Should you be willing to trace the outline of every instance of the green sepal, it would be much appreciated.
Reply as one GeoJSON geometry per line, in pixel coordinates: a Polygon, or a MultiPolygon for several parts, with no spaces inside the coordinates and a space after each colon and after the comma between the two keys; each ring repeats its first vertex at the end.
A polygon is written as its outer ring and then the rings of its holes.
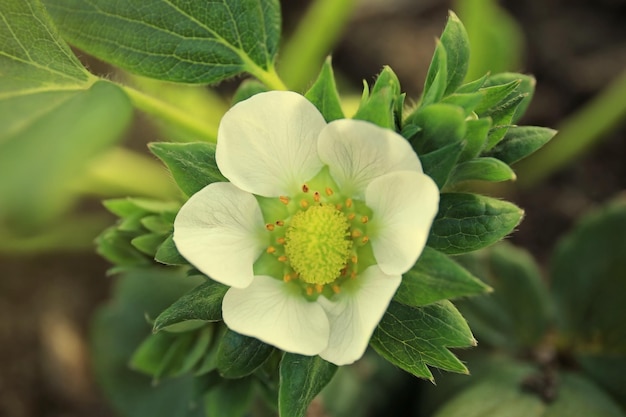
{"type": "Polygon", "coordinates": [[[510,165],[530,155],[540,148],[554,137],[556,131],[548,128],[531,126],[511,126],[508,130],[503,139],[484,155],[496,158],[510,165]]]}
{"type": "Polygon", "coordinates": [[[448,301],[443,301],[423,307],[412,307],[392,301],[387,311],[373,334],[370,345],[383,357],[393,364],[418,377],[435,380],[428,366],[435,367],[449,371],[460,373],[468,373],[467,367],[447,348],[476,346],[476,342],[465,320],[454,306],[448,301]]]}
{"type": "Polygon", "coordinates": [[[257,339],[239,334],[229,329],[221,339],[218,348],[216,362],[218,372],[225,378],[241,378],[251,374],[264,364],[274,351],[274,347],[262,342],[257,339]]]}
{"type": "Polygon", "coordinates": [[[486,152],[491,149],[504,138],[510,127],[511,127],[512,119],[517,108],[525,97],[521,95],[515,97],[504,103],[493,108],[485,114],[492,119],[493,126],[489,133],[485,148],[486,152]]]}
{"type": "Polygon", "coordinates": [[[131,244],[136,248],[142,252],[149,256],[154,257],[158,249],[162,244],[168,235],[160,233],[147,233],[136,237],[131,240],[131,244]]]}
{"type": "Polygon", "coordinates": [[[489,157],[480,157],[464,162],[456,166],[450,177],[448,184],[451,188],[457,184],[466,181],[478,181],[499,182],[512,180],[516,180],[516,175],[509,165],[497,159],[489,157]]]}
{"type": "Polygon", "coordinates": [[[403,276],[401,284],[394,297],[394,301],[410,306],[417,307],[428,305],[438,301],[481,294],[490,291],[490,287],[485,284],[449,257],[429,247],[425,247],[423,252],[414,266],[407,272],[403,276]]]}
{"type": "Polygon", "coordinates": [[[435,182],[440,190],[442,189],[448,180],[450,174],[454,168],[464,148],[465,142],[455,142],[421,156],[420,159],[424,173],[431,177],[435,182]]]}
{"type": "Polygon", "coordinates": [[[173,236],[171,233],[163,242],[158,248],[154,257],[155,261],[167,265],[187,265],[188,263],[184,257],[179,253],[173,240],[173,236]]]}
{"type": "Polygon", "coordinates": [[[494,288],[494,293],[487,296],[474,297],[460,302],[458,306],[463,315],[472,323],[472,328],[478,339],[489,345],[518,352],[536,345],[544,338],[549,325],[552,320],[552,313],[549,297],[538,266],[531,255],[523,250],[503,242],[481,252],[464,255],[456,258],[459,262],[494,288]]]}
{"type": "Polygon", "coordinates": [[[167,234],[171,233],[172,229],[172,222],[164,217],[157,214],[146,216],[141,219],[141,223],[144,228],[151,232],[156,233],[163,234],[167,234]]]}
{"type": "Polygon", "coordinates": [[[532,76],[518,73],[504,72],[492,75],[485,81],[485,86],[493,86],[506,84],[513,81],[519,81],[519,84],[515,91],[510,93],[507,99],[511,99],[515,96],[523,96],[523,100],[519,104],[511,120],[511,123],[517,123],[524,114],[533,98],[536,84],[536,79],[532,76]]]}
{"type": "Polygon", "coordinates": [[[483,94],[480,92],[475,92],[473,93],[456,93],[448,96],[441,100],[441,104],[447,104],[454,105],[460,107],[464,110],[466,117],[471,115],[476,107],[483,99],[483,94]]]}
{"type": "Polygon", "coordinates": [[[44,2],[64,37],[82,50],[105,61],[136,74],[167,81],[201,84],[215,83],[247,71],[272,69],[280,38],[281,23],[279,2],[274,0],[255,0],[196,2],[171,2],[160,0],[143,0],[140,8],[128,2],[117,3],[106,0],[45,0],[44,2]]]}
{"type": "Polygon", "coordinates": [[[123,232],[119,231],[116,227],[110,227],[102,232],[96,239],[96,252],[103,257],[115,265],[125,267],[131,267],[149,265],[151,260],[129,242],[137,235],[135,233],[123,232]]]}
{"type": "Polygon", "coordinates": [[[131,369],[142,372],[153,377],[153,383],[157,383],[161,378],[178,376],[188,371],[189,354],[196,346],[197,339],[201,332],[188,332],[184,333],[172,334],[163,333],[150,335],[137,349],[134,353],[130,361],[130,365],[131,369]]]}
{"type": "Polygon", "coordinates": [[[241,417],[248,416],[254,399],[255,386],[253,378],[242,378],[241,379],[229,380],[224,381],[212,388],[205,397],[204,406],[204,416],[208,416],[215,417],[219,416],[230,417],[241,417]]]}
{"type": "Polygon", "coordinates": [[[323,116],[327,123],[334,120],[341,119],[345,117],[342,109],[340,100],[335,81],[332,65],[331,57],[328,57],[324,63],[317,79],[311,87],[305,94],[306,99],[313,103],[323,116]]]}
{"type": "Polygon", "coordinates": [[[524,212],[512,203],[474,194],[458,193],[442,193],[440,200],[438,213],[433,223],[427,245],[442,252],[449,254],[459,254],[474,251],[490,245],[498,241],[507,235],[518,225],[522,218],[524,212]]]}
{"type": "Polygon", "coordinates": [[[269,91],[269,89],[262,83],[256,80],[252,79],[247,79],[241,83],[235,92],[231,100],[231,107],[238,103],[252,97],[257,94],[269,91]]]}
{"type": "Polygon", "coordinates": [[[370,92],[365,82],[364,89],[362,98],[358,109],[356,113],[353,117],[355,119],[368,121],[384,128],[387,128],[395,131],[401,120],[401,115],[397,114],[399,100],[403,100],[398,79],[394,72],[389,67],[385,66],[379,75],[370,92]]]}
{"type": "Polygon", "coordinates": [[[486,81],[489,76],[489,72],[482,76],[482,77],[466,83],[460,86],[456,91],[457,94],[464,94],[477,92],[481,88],[483,87],[486,81]]]}
{"type": "Polygon", "coordinates": [[[191,290],[176,301],[166,309],[156,318],[153,328],[153,332],[158,332],[165,329],[169,326],[175,325],[179,323],[192,320],[210,322],[222,320],[221,304],[228,287],[209,279],[191,290]]]}
{"type": "Polygon", "coordinates": [[[461,162],[473,159],[479,155],[485,146],[488,138],[489,132],[492,126],[492,119],[488,118],[471,119],[466,121],[466,134],[464,138],[466,145],[459,159],[461,162]]]}
{"type": "Polygon", "coordinates": [[[492,108],[509,100],[511,94],[514,94],[522,82],[521,79],[510,80],[509,82],[500,84],[489,84],[490,78],[488,78],[484,87],[478,91],[483,95],[483,99],[480,104],[475,108],[475,112],[480,115],[482,115],[491,110],[492,108]]]}
{"type": "Polygon", "coordinates": [[[330,381],[337,370],[337,366],[324,360],[318,356],[306,356],[290,353],[285,353],[280,363],[280,371],[279,394],[278,400],[279,408],[279,414],[282,416],[297,417],[304,417],[311,402],[330,381]]]}
{"type": "Polygon", "coordinates": [[[420,103],[420,107],[425,107],[439,102],[444,96],[447,84],[447,60],[445,47],[440,40],[437,40],[436,48],[427,73],[420,103]]]}
{"type": "Polygon", "coordinates": [[[149,150],[165,163],[179,187],[187,196],[191,196],[209,184],[215,182],[228,181],[220,172],[215,159],[215,145],[201,142],[195,143],[168,143],[160,142],[149,144],[149,150]]]}
{"type": "Polygon", "coordinates": [[[410,115],[406,123],[415,125],[421,128],[417,133],[410,138],[410,141],[417,154],[421,156],[456,142],[460,142],[466,134],[465,115],[462,109],[457,106],[442,104],[435,104],[420,108],[410,115]]]}
{"type": "Polygon", "coordinates": [[[454,12],[449,11],[449,15],[448,20],[441,37],[441,43],[445,49],[446,53],[446,64],[447,70],[445,95],[453,94],[462,83],[466,76],[469,64],[470,48],[470,44],[467,32],[461,21],[454,12]]]}

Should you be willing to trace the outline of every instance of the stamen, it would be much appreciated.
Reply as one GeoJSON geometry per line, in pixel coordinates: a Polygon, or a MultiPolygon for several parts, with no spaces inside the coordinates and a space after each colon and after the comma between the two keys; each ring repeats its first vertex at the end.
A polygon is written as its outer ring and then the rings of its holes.
{"type": "Polygon", "coordinates": [[[281,227],[284,226],[284,221],[280,220],[278,220],[275,222],[277,226],[281,227]]]}
{"type": "Polygon", "coordinates": [[[287,261],[287,257],[284,255],[279,256],[277,259],[279,259],[277,260],[281,262],[285,262],[287,261]]]}
{"type": "Polygon", "coordinates": [[[351,280],[352,279],[356,279],[357,275],[357,272],[353,270],[350,275],[351,280]]]}
{"type": "Polygon", "coordinates": [[[277,239],[277,243],[281,245],[284,245],[286,241],[285,238],[286,237],[280,237],[277,239]]]}
{"type": "Polygon", "coordinates": [[[315,286],[315,291],[316,289],[317,293],[320,293],[321,294],[324,288],[324,286],[320,284],[316,284],[315,286]]]}
{"type": "Polygon", "coordinates": [[[332,285],[332,287],[331,287],[334,293],[336,294],[340,293],[341,290],[339,286],[335,284],[336,285],[332,285]]]}
{"type": "Polygon", "coordinates": [[[326,187],[325,192],[327,195],[328,196],[334,195],[333,194],[334,192],[333,191],[330,187],[326,187]]]}
{"type": "Polygon", "coordinates": [[[342,204],[336,204],[335,208],[340,211],[341,211],[343,207],[342,204]]]}
{"type": "Polygon", "coordinates": [[[356,217],[355,213],[349,213],[347,216],[348,220],[352,221],[356,217]]]}
{"type": "Polygon", "coordinates": [[[364,236],[361,241],[362,244],[365,244],[369,242],[369,238],[368,236],[364,236]]]}
{"type": "Polygon", "coordinates": [[[303,184],[302,186],[302,190],[304,193],[308,193],[309,189],[308,185],[307,184],[303,184]]]}
{"type": "MultiPolygon", "coordinates": [[[[351,262],[354,264],[356,264],[358,262],[358,258],[356,254],[354,254],[351,258],[351,262]]],[[[280,258],[279,259],[280,261],[280,258]]]]}
{"type": "Polygon", "coordinates": [[[351,234],[352,238],[357,238],[361,236],[362,234],[362,232],[360,230],[356,229],[354,230],[353,230],[351,234]]]}
{"type": "Polygon", "coordinates": [[[276,248],[272,246],[269,246],[266,250],[267,253],[270,254],[274,253],[276,252],[276,248]]]}
{"type": "Polygon", "coordinates": [[[368,216],[365,215],[361,217],[361,222],[364,224],[368,222],[369,220],[368,216]]]}
{"type": "Polygon", "coordinates": [[[288,204],[290,200],[289,201],[289,197],[285,196],[279,196],[279,199],[283,204],[287,205],[288,204]]]}
{"type": "Polygon", "coordinates": [[[288,282],[287,283],[291,281],[293,277],[292,276],[292,275],[288,273],[286,274],[285,274],[283,278],[284,282],[288,282]]]}
{"type": "Polygon", "coordinates": [[[306,289],[306,294],[309,296],[313,295],[313,287],[309,286],[306,289]]]}
{"type": "Polygon", "coordinates": [[[347,198],[345,202],[346,207],[348,208],[352,207],[353,201],[351,198],[347,198]]]}
{"type": "Polygon", "coordinates": [[[265,226],[268,231],[273,231],[275,229],[275,225],[270,223],[267,223],[269,224],[265,224],[267,225],[265,226]]]}
{"type": "Polygon", "coordinates": [[[314,194],[314,198],[315,202],[320,202],[320,193],[316,191],[314,194]]]}
{"type": "Polygon", "coordinates": [[[309,202],[306,200],[301,200],[300,202],[300,206],[304,209],[305,209],[309,206],[309,202]]]}

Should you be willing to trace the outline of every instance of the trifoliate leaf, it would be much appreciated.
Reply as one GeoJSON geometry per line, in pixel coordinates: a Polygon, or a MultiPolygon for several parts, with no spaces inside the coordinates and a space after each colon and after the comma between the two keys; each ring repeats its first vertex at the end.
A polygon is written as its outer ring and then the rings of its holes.
{"type": "Polygon", "coordinates": [[[260,367],[270,356],[274,351],[273,347],[254,338],[242,335],[228,329],[222,338],[218,347],[216,361],[217,369],[222,376],[226,378],[241,378],[252,373],[260,367]]]}
{"type": "Polygon", "coordinates": [[[429,366],[460,373],[468,373],[467,369],[459,359],[447,349],[451,347],[463,347],[474,346],[476,342],[465,320],[452,304],[447,301],[443,301],[423,307],[410,307],[393,301],[372,336],[371,344],[378,353],[393,364],[414,375],[423,378],[433,380],[433,376],[428,367],[429,366]]]}
{"type": "Polygon", "coordinates": [[[459,254],[474,251],[493,244],[507,235],[520,223],[524,211],[512,203],[474,194],[456,193],[443,193],[440,200],[439,211],[433,223],[427,245],[442,252],[449,254],[459,254]]]}
{"type": "Polygon", "coordinates": [[[208,2],[188,1],[145,0],[140,3],[124,2],[112,2],[108,0],[45,0],[45,4],[66,39],[83,50],[103,60],[137,74],[168,81],[191,83],[215,83],[246,71],[253,73],[272,69],[280,35],[280,10],[278,0],[224,0],[208,2]]]}
{"type": "Polygon", "coordinates": [[[285,353],[280,364],[279,407],[279,414],[282,416],[299,417],[304,417],[309,405],[313,399],[330,381],[337,370],[337,366],[326,361],[317,356],[305,356],[289,353],[285,353]]]}
{"type": "Polygon", "coordinates": [[[326,60],[317,79],[308,91],[306,92],[305,97],[315,105],[324,117],[327,123],[334,120],[344,118],[344,116],[336,86],[332,66],[331,59],[329,56],[326,60]]]}

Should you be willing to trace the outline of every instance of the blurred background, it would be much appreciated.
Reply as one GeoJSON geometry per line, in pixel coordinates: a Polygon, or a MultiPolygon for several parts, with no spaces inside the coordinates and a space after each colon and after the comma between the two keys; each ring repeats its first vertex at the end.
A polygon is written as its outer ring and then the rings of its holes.
{"type": "MultiPolygon", "coordinates": [[[[542,262],[548,258],[557,239],[569,229],[580,215],[623,192],[626,187],[626,120],[615,118],[609,122],[599,120],[609,111],[585,113],[600,98],[620,90],[616,80],[626,75],[626,0],[504,0],[499,3],[502,9],[493,9],[493,2],[481,0],[460,0],[456,3],[440,0],[359,0],[333,52],[333,61],[342,94],[360,94],[363,79],[371,83],[384,64],[393,67],[409,99],[416,100],[420,93],[437,37],[444,27],[449,9],[455,10],[467,27],[475,56],[481,58],[470,69],[477,78],[490,68],[494,71],[510,70],[534,75],[538,81],[535,96],[521,124],[536,125],[593,135],[592,145],[566,165],[551,172],[544,169],[546,161],[530,160],[518,170],[519,183],[489,189],[484,192],[506,197],[526,210],[525,220],[509,240],[527,249],[542,262]],[[496,31],[495,39],[486,33],[494,13],[505,13],[506,28],[496,31]],[[584,120],[582,127],[569,125],[573,119],[584,120]],[[502,50],[502,43],[515,53],[508,55],[502,50]],[[603,128],[594,129],[596,119],[603,128]]],[[[105,276],[108,265],[89,245],[78,248],[67,245],[68,249],[27,253],[0,252],[0,417],[77,416],[114,417],[93,380],[89,355],[89,323],[95,309],[109,297],[113,278],[105,276]]],[[[137,115],[134,125],[126,134],[126,145],[146,153],[145,145],[159,135],[144,116],[137,115]]],[[[283,1],[283,24],[285,36],[292,32],[309,5],[310,1],[283,1]]],[[[97,199],[86,199],[80,202],[79,212],[100,214],[104,212],[97,199]]],[[[90,69],[107,75],[112,69],[82,54],[90,69]]],[[[223,83],[217,90],[228,97],[237,83],[223,83]]],[[[626,102],[626,92],[619,97],[626,102]]]]}

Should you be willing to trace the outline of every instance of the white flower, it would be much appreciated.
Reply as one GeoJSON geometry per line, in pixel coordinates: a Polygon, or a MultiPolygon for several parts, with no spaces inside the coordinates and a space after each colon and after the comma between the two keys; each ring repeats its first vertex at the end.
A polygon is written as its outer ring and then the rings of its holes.
{"type": "Polygon", "coordinates": [[[199,270],[214,280],[231,287],[223,299],[223,318],[229,328],[244,335],[252,336],[286,351],[307,355],[317,355],[337,365],[351,364],[362,356],[376,327],[401,281],[401,275],[411,268],[423,250],[438,206],[439,192],[433,181],[423,173],[419,159],[406,140],[394,132],[363,121],[344,119],[327,124],[318,110],[302,96],[292,92],[273,91],[256,95],[236,105],[225,114],[219,127],[216,157],[219,169],[231,182],[210,184],[190,198],[177,215],[174,226],[174,241],[180,253],[199,270]]]}

